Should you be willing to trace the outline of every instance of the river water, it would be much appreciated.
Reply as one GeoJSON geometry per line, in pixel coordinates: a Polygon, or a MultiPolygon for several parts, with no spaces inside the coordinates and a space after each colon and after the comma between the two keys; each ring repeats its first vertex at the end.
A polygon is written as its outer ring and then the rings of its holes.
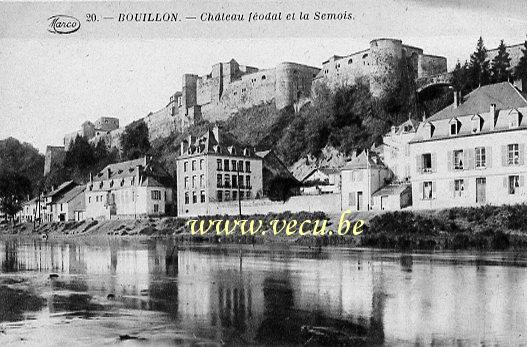
{"type": "Polygon", "coordinates": [[[382,251],[329,248],[319,250],[279,246],[254,247],[178,246],[171,240],[154,241],[100,240],[50,241],[8,238],[0,241],[0,345],[102,345],[106,344],[147,345],[248,345],[315,345],[319,344],[390,345],[463,345],[486,344],[515,345],[527,343],[527,258],[517,253],[419,253],[405,254],[382,251]]]}

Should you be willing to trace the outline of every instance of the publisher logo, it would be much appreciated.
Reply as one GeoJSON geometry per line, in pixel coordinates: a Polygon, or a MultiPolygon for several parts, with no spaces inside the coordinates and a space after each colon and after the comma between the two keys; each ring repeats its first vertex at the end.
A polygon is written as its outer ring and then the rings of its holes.
{"type": "Polygon", "coordinates": [[[74,17],[66,15],[56,15],[48,18],[49,24],[48,31],[55,34],[70,34],[76,32],[80,27],[80,21],[74,17]]]}

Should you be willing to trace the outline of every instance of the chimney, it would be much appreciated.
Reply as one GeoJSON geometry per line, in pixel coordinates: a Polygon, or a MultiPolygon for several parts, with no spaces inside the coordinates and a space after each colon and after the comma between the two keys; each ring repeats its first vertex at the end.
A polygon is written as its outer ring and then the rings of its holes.
{"type": "Polygon", "coordinates": [[[453,93],[454,97],[454,101],[453,106],[455,110],[459,105],[459,95],[458,91],[454,89],[453,93]]]}
{"type": "Polygon", "coordinates": [[[89,174],[89,179],[90,183],[93,182],[93,175],[91,171],[89,174]]]}
{"type": "Polygon", "coordinates": [[[496,104],[492,103],[491,105],[490,103],[490,114],[494,117],[496,114],[496,104]]]}
{"type": "Polygon", "coordinates": [[[140,181],[143,175],[143,166],[141,165],[137,165],[136,168],[136,176],[135,181],[137,186],[140,186],[141,182],[142,181],[140,181]]]}
{"type": "Polygon", "coordinates": [[[183,140],[180,144],[180,154],[181,156],[186,154],[187,148],[188,148],[188,144],[187,140],[183,140]]]}
{"type": "Polygon", "coordinates": [[[110,168],[107,168],[107,172],[108,180],[111,176],[111,172],[112,173],[110,168]]]}
{"type": "Polygon", "coordinates": [[[391,128],[391,133],[394,134],[395,134],[396,130],[396,127],[392,125],[391,128]]]}
{"type": "Polygon", "coordinates": [[[216,125],[215,125],[212,130],[212,132],[218,144],[220,144],[219,127],[216,125]]]}

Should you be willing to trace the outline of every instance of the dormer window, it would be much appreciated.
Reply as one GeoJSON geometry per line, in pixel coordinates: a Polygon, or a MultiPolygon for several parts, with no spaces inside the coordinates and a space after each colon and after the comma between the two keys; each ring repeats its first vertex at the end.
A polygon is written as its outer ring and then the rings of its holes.
{"type": "Polygon", "coordinates": [[[509,113],[508,126],[509,124],[509,129],[511,129],[519,127],[520,121],[520,115],[518,111],[517,110],[513,110],[509,113]]]}
{"type": "Polygon", "coordinates": [[[456,117],[449,122],[450,128],[450,135],[457,135],[459,132],[460,127],[460,123],[456,117]]]}
{"type": "Polygon", "coordinates": [[[476,115],[472,117],[471,121],[472,129],[471,128],[472,133],[477,133],[481,132],[482,126],[483,121],[481,116],[477,115],[476,115]]]}
{"type": "Polygon", "coordinates": [[[432,123],[429,122],[424,125],[425,138],[432,138],[432,137],[434,133],[435,127],[432,123]]]}

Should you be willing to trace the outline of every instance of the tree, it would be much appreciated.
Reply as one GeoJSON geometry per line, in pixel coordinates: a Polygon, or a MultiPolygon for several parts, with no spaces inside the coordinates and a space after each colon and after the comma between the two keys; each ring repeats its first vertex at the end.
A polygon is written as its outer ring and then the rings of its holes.
{"type": "Polygon", "coordinates": [[[280,201],[284,202],[288,200],[294,194],[294,190],[299,186],[298,182],[294,178],[288,177],[277,176],[272,178],[269,182],[269,186],[267,191],[268,197],[271,201],[280,201]]]}
{"type": "Polygon", "coordinates": [[[492,61],[492,66],[491,70],[492,74],[492,81],[495,83],[501,82],[508,81],[511,74],[510,71],[510,63],[511,59],[508,52],[503,40],[502,39],[498,48],[498,52],[492,61]]]}
{"type": "Polygon", "coordinates": [[[150,148],[149,135],[148,128],[146,124],[143,120],[139,120],[127,125],[124,132],[121,136],[122,154],[125,160],[131,160],[139,158],[147,154],[150,148]]]}
{"type": "Polygon", "coordinates": [[[476,88],[480,86],[488,84],[490,81],[490,63],[487,57],[487,50],[485,47],[482,37],[480,37],[477,43],[475,52],[471,54],[470,58],[469,69],[469,77],[471,84],[471,88],[476,88]]]}
{"type": "Polygon", "coordinates": [[[520,78],[527,79],[527,39],[524,43],[524,48],[522,48],[522,52],[523,54],[520,59],[518,64],[515,69],[515,78],[522,79],[520,78]]]}
{"type": "Polygon", "coordinates": [[[28,178],[19,174],[11,172],[7,172],[0,174],[0,211],[11,217],[14,225],[15,223],[15,216],[22,208],[22,204],[31,193],[31,183],[28,178]]]}

